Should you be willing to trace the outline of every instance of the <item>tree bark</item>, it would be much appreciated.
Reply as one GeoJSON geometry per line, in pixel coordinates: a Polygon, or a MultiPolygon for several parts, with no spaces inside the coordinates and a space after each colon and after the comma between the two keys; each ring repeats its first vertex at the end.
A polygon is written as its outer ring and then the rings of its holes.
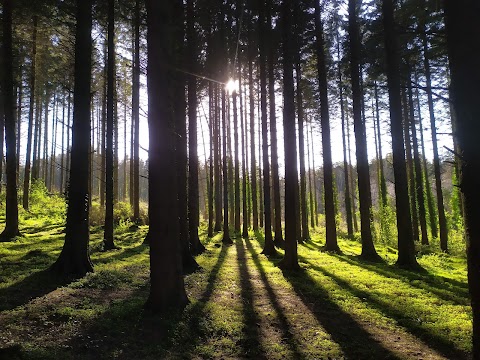
{"type": "Polygon", "coordinates": [[[150,292],[146,307],[155,312],[165,313],[172,308],[182,309],[187,305],[188,301],[184,286],[179,237],[177,175],[177,165],[175,159],[175,122],[172,110],[174,100],[168,89],[174,89],[177,84],[171,70],[175,63],[174,48],[176,41],[174,34],[174,8],[175,2],[160,2],[152,0],[146,0],[147,15],[148,73],[148,100],[149,141],[150,145],[149,154],[149,208],[150,226],[149,230],[150,242],[150,292]]]}
{"type": "Polygon", "coordinates": [[[13,47],[12,43],[13,27],[12,22],[13,4],[13,0],[3,0],[3,76],[3,86],[2,86],[4,102],[5,134],[6,140],[6,174],[7,178],[6,199],[6,225],[4,230],[0,235],[0,241],[10,241],[19,235],[19,228],[17,196],[16,171],[16,147],[15,126],[13,86],[13,47]]]}
{"type": "Polygon", "coordinates": [[[132,95],[132,118],[134,130],[133,153],[133,204],[134,220],[138,222],[140,217],[140,210],[139,206],[140,200],[140,165],[139,152],[140,146],[139,142],[140,136],[139,122],[140,82],[140,24],[141,20],[140,15],[140,0],[135,0],[134,21],[134,53],[132,95]]]}
{"type": "Polygon", "coordinates": [[[361,44],[359,28],[357,17],[357,4],[361,3],[356,0],[349,0],[349,26],[350,48],[350,61],[352,88],[354,124],[354,129],[356,144],[357,169],[361,228],[362,250],[361,256],[369,260],[378,260],[380,259],[374,247],[371,228],[372,219],[371,206],[372,208],[370,181],[366,135],[366,125],[362,118],[362,102],[363,95],[360,83],[361,74],[360,69],[361,44]]]}
{"type": "Polygon", "coordinates": [[[234,244],[230,237],[229,226],[229,205],[228,182],[228,170],[227,147],[227,129],[226,102],[226,98],[225,89],[222,89],[221,101],[222,103],[222,134],[223,156],[223,164],[222,168],[223,174],[223,207],[224,211],[223,234],[222,243],[226,245],[234,244]]]}
{"type": "Polygon", "coordinates": [[[379,99],[377,82],[375,80],[374,86],[375,102],[376,122],[378,141],[379,168],[380,188],[382,206],[384,207],[388,205],[387,192],[384,167],[382,147],[380,125],[380,120],[379,99]]]}
{"type": "Polygon", "coordinates": [[[445,1],[445,18],[451,74],[451,86],[454,104],[457,114],[457,136],[461,159],[461,176],[460,187],[463,194],[465,215],[465,228],[467,243],[468,280],[471,299],[473,318],[472,358],[476,360],[480,359],[480,289],[478,285],[480,281],[480,224],[479,220],[480,216],[480,193],[478,185],[478,180],[480,176],[480,143],[478,139],[478,122],[480,118],[480,110],[478,106],[480,74],[477,61],[480,55],[480,45],[478,41],[472,39],[480,39],[480,31],[478,27],[480,8],[480,4],[473,0],[462,0],[460,1],[445,1]]]}
{"type": "Polygon", "coordinates": [[[249,30],[248,64],[249,109],[250,125],[250,129],[251,171],[251,175],[250,179],[251,185],[252,209],[253,225],[253,230],[257,232],[259,223],[258,206],[258,202],[256,162],[256,154],[255,131],[255,107],[253,73],[253,57],[254,59],[252,40],[251,33],[249,30]]]}
{"type": "Polygon", "coordinates": [[[93,266],[90,260],[89,249],[89,211],[88,200],[90,195],[88,191],[89,173],[90,129],[90,91],[92,43],[91,35],[92,25],[92,0],[76,0],[77,18],[75,48],[75,67],[74,110],[72,136],[72,143],[70,184],[68,194],[68,201],[65,242],[61,254],[55,263],[51,266],[51,270],[63,274],[71,274],[80,277],[93,270],[93,266]]]}
{"type": "Polygon", "coordinates": [[[322,144],[324,169],[324,194],[326,233],[326,238],[325,251],[341,252],[337,240],[334,199],[333,186],[333,169],[331,149],[330,123],[328,97],[328,84],[327,79],[326,52],[324,40],[323,27],[321,20],[320,6],[319,1],[315,0],[315,27],[317,40],[316,44],[317,64],[317,73],[319,84],[320,103],[322,138],[322,144]]]}
{"type": "Polygon", "coordinates": [[[283,52],[283,67],[284,103],[283,112],[284,134],[285,164],[285,255],[279,265],[284,269],[294,270],[299,268],[296,235],[296,214],[295,193],[298,182],[297,167],[296,135],[295,126],[294,84],[293,73],[293,59],[292,54],[293,44],[291,32],[293,27],[292,8],[292,1],[288,0],[283,0],[281,11],[282,24],[283,52]]]}
{"type": "Polygon", "coordinates": [[[398,256],[397,265],[402,267],[411,268],[415,268],[419,267],[415,257],[415,248],[412,233],[412,227],[408,197],[408,189],[406,168],[405,161],[405,150],[403,140],[402,117],[402,109],[400,93],[400,77],[399,54],[397,39],[398,35],[395,30],[394,11],[393,0],[383,0],[383,18],[385,37],[388,87],[390,103],[390,116],[392,140],[393,164],[395,180],[396,212],[398,235],[398,256]]]}
{"type": "Polygon", "coordinates": [[[36,15],[33,18],[32,43],[32,48],[30,78],[30,88],[29,111],[27,138],[26,158],[24,175],[23,194],[23,208],[28,211],[29,205],[29,196],[30,180],[31,164],[32,140],[34,113],[35,97],[36,65],[37,27],[38,19],[36,15]]]}

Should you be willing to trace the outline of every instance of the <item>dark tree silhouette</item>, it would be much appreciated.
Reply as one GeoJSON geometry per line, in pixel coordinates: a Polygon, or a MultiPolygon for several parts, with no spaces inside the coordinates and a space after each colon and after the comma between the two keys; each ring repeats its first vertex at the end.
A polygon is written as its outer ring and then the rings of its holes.
{"type": "Polygon", "coordinates": [[[77,0],[76,5],[76,33],[75,38],[74,97],[70,178],[70,182],[68,190],[68,201],[65,242],[61,254],[55,263],[51,266],[51,270],[64,274],[71,274],[77,276],[83,276],[88,272],[92,272],[93,268],[89,254],[89,190],[90,117],[90,104],[92,40],[91,36],[92,24],[92,0],[77,0]]]}
{"type": "Polygon", "coordinates": [[[150,226],[149,230],[150,242],[150,292],[146,307],[155,312],[165,312],[171,308],[183,309],[188,302],[184,286],[180,249],[177,196],[175,149],[175,125],[174,114],[172,110],[173,102],[172,95],[169,89],[176,86],[171,69],[175,63],[174,50],[176,39],[174,35],[175,21],[175,2],[160,2],[153,0],[146,0],[147,12],[148,71],[149,141],[150,145],[149,154],[149,210],[150,226]]]}

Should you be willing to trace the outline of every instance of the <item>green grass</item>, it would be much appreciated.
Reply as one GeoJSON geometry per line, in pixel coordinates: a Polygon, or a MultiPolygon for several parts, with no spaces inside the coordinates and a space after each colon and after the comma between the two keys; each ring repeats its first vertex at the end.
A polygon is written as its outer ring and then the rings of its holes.
{"type": "Polygon", "coordinates": [[[63,243],[63,223],[60,216],[53,222],[42,214],[22,219],[22,236],[13,242],[0,244],[0,346],[25,359],[222,359],[244,358],[263,359],[464,359],[471,351],[471,313],[468,297],[465,260],[445,254],[431,254],[420,256],[419,261],[425,272],[412,272],[394,267],[396,252],[392,247],[378,246],[378,250],[385,262],[380,264],[364,262],[358,256],[361,249],[357,241],[338,239],[343,255],[322,253],[323,233],[312,233],[312,240],[299,246],[299,259],[302,269],[298,272],[282,272],[277,265],[281,255],[269,259],[260,254],[263,240],[262,233],[251,233],[248,240],[236,239],[233,246],[220,247],[221,233],[207,240],[204,227],[200,236],[208,251],[196,258],[202,269],[186,277],[185,283],[190,303],[182,313],[172,313],[165,317],[155,316],[143,311],[148,292],[148,247],[142,244],[147,228],[143,226],[134,231],[123,225],[116,229],[116,242],[120,250],[101,253],[102,229],[94,226],[91,232],[91,255],[96,271],[81,279],[57,278],[45,270],[58,256],[63,243]]]}

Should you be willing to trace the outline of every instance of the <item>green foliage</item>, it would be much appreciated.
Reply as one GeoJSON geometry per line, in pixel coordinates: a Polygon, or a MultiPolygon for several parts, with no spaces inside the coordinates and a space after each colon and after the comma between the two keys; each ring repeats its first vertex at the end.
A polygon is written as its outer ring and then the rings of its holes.
{"type": "Polygon", "coordinates": [[[66,211],[66,203],[64,198],[57,194],[50,194],[47,189],[43,180],[37,180],[32,182],[29,199],[29,212],[23,214],[25,219],[32,218],[48,218],[51,223],[65,219],[66,211]]]}
{"type": "Polygon", "coordinates": [[[373,211],[375,221],[374,223],[375,233],[377,237],[377,241],[384,245],[387,245],[397,247],[397,237],[396,218],[396,214],[393,208],[388,204],[378,209],[373,211]]]}

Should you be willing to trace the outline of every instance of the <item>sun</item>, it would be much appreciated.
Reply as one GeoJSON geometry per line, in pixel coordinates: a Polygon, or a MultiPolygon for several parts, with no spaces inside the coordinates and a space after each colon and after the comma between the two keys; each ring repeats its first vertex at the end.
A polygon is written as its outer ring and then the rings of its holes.
{"type": "Polygon", "coordinates": [[[237,80],[231,79],[230,78],[228,82],[227,82],[225,87],[229,94],[233,94],[234,92],[238,92],[239,86],[239,81],[237,80]]]}

